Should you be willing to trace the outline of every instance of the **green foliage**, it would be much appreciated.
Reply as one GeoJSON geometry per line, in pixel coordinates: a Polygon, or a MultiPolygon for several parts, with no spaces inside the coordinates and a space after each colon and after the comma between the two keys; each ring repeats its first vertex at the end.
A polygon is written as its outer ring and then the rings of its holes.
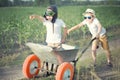
{"type": "MultiPolygon", "coordinates": [[[[3,48],[8,49],[14,48],[16,44],[20,46],[27,42],[32,42],[43,43],[45,42],[46,30],[42,23],[38,20],[37,19],[33,20],[31,20],[29,19],[29,15],[35,14],[42,15],[44,14],[46,8],[44,7],[3,7],[5,8],[0,8],[0,45],[1,43],[0,48],[3,49],[3,48]]],[[[64,6],[62,7],[58,7],[59,18],[63,20],[66,24],[68,28],[72,27],[77,24],[81,22],[83,19],[82,13],[88,8],[92,8],[96,11],[96,15],[98,19],[99,19],[101,23],[104,27],[108,28],[113,25],[120,25],[120,19],[119,21],[120,15],[119,6],[64,6]]],[[[83,38],[83,32],[84,34],[88,31],[85,26],[84,28],[73,31],[68,37],[68,40],[75,41],[80,40],[78,39],[83,38]]]]}
{"type": "Polygon", "coordinates": [[[11,64],[11,62],[12,62],[20,55],[18,54],[14,54],[12,55],[6,56],[2,58],[0,58],[0,67],[3,66],[7,66],[11,64]]]}
{"type": "MultiPolygon", "coordinates": [[[[19,8],[15,7],[17,8],[0,8],[3,11],[0,14],[1,18],[0,19],[1,22],[0,23],[1,28],[0,26],[0,39],[1,37],[0,42],[0,48],[5,48],[6,50],[15,46],[16,44],[21,45],[29,41],[40,42],[44,41],[45,31],[44,27],[37,21],[33,21],[29,20],[29,15],[33,14],[35,12],[30,11],[32,10],[34,11],[33,9],[29,8],[19,8]]],[[[38,7],[37,10],[39,11],[38,7]]]]}
{"type": "Polygon", "coordinates": [[[1,7],[5,6],[8,6],[9,4],[9,0],[0,0],[0,7],[3,6],[1,7]]]}

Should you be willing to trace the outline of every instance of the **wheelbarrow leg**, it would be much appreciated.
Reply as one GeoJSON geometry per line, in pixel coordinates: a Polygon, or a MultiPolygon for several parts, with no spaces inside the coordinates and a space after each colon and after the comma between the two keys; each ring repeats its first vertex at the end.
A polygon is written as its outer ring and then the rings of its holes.
{"type": "Polygon", "coordinates": [[[56,65],[55,70],[56,73],[59,65],[56,65]]]}
{"type": "Polygon", "coordinates": [[[76,78],[77,71],[76,66],[77,61],[75,61],[73,62],[74,66],[74,71],[73,80],[76,80],[77,76],[76,78]]]}
{"type": "Polygon", "coordinates": [[[53,71],[54,65],[53,63],[51,66],[51,71],[53,71]]]}
{"type": "Polygon", "coordinates": [[[52,63],[50,69],[51,67],[50,74],[55,74],[57,71],[58,65],[56,65],[52,63]]]}
{"type": "Polygon", "coordinates": [[[49,71],[48,73],[49,69],[48,62],[43,61],[42,70],[43,71],[47,70],[45,71],[47,71],[45,76],[48,76],[49,75],[49,71]]]}
{"type": "Polygon", "coordinates": [[[49,71],[48,73],[49,67],[48,62],[46,62],[46,64],[47,76],[49,76],[49,71]]]}
{"type": "Polygon", "coordinates": [[[52,71],[53,73],[54,64],[51,64],[51,68],[50,65],[47,61],[46,64],[47,76],[51,75],[52,71]]]}
{"type": "Polygon", "coordinates": [[[45,62],[44,60],[41,68],[42,73],[44,70],[45,62]]]}

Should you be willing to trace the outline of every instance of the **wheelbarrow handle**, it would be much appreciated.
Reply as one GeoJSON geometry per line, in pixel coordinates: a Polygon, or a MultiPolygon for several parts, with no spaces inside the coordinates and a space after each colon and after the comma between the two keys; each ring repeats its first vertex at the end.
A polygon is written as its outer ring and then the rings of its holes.
{"type": "Polygon", "coordinates": [[[80,55],[77,57],[76,57],[75,61],[78,61],[79,59],[82,55],[88,48],[92,43],[95,39],[98,39],[95,37],[92,39],[91,39],[87,46],[82,50],[80,55]]]}
{"type": "Polygon", "coordinates": [[[90,41],[87,46],[83,49],[81,53],[83,54],[85,52],[95,39],[98,39],[96,37],[91,40],[90,41]]]}

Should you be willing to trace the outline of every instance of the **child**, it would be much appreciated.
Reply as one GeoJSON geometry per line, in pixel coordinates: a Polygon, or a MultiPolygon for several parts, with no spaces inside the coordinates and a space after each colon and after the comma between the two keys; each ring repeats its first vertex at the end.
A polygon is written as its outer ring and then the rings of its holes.
{"type": "Polygon", "coordinates": [[[41,16],[35,15],[31,15],[30,18],[32,20],[36,18],[40,20],[42,23],[43,21],[43,25],[45,25],[47,30],[46,41],[48,46],[55,48],[60,48],[61,44],[61,43],[65,42],[65,39],[67,34],[67,30],[64,22],[60,19],[58,19],[58,14],[57,7],[53,5],[51,6],[49,6],[46,11],[43,17],[41,16]],[[63,26],[64,30],[63,38],[62,39],[61,33],[61,29],[63,26]]]}
{"type": "Polygon", "coordinates": [[[111,56],[108,43],[106,33],[105,27],[104,29],[101,24],[98,19],[97,19],[95,15],[95,11],[92,9],[88,9],[84,12],[86,13],[83,13],[84,19],[82,22],[75,26],[70,29],[69,28],[67,32],[69,35],[70,32],[79,28],[83,26],[83,25],[87,25],[89,29],[89,31],[90,31],[92,35],[92,39],[96,37],[96,38],[92,43],[92,57],[94,62],[94,66],[96,66],[96,51],[98,43],[101,42],[102,48],[106,51],[107,63],[108,66],[112,67],[111,58],[111,56]]]}
{"type": "MultiPolygon", "coordinates": [[[[65,39],[67,35],[67,29],[64,22],[60,19],[58,19],[58,14],[57,7],[53,5],[51,6],[49,6],[46,11],[43,17],[38,15],[31,15],[29,18],[32,20],[36,18],[42,22],[44,23],[42,24],[46,27],[47,31],[46,29],[47,33],[46,38],[47,45],[53,48],[53,49],[57,49],[61,48],[61,43],[64,43],[65,41],[65,39]],[[61,30],[62,26],[64,29],[63,31],[64,33],[62,38],[61,34],[61,30]]],[[[59,63],[61,64],[63,61],[61,57],[61,56],[56,53],[54,54],[57,58],[59,63]]],[[[43,63],[43,67],[45,63],[46,63],[46,67],[48,71],[48,62],[44,62],[43,63]]],[[[52,71],[53,69],[53,63],[51,69],[52,71]]],[[[49,74],[48,72],[47,74],[49,74]]]]}

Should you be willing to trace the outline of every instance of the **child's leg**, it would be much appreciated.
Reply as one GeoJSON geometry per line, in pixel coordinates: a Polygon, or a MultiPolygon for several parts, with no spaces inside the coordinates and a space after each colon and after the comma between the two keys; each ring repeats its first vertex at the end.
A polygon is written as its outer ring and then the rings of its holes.
{"type": "Polygon", "coordinates": [[[109,50],[105,50],[107,59],[108,64],[110,61],[111,63],[111,55],[109,50]]]}
{"type": "Polygon", "coordinates": [[[107,61],[108,63],[111,62],[111,55],[109,47],[108,42],[106,35],[104,35],[100,37],[101,44],[106,53],[107,61]]]}
{"type": "Polygon", "coordinates": [[[96,63],[96,52],[97,46],[99,42],[99,40],[97,39],[93,41],[92,44],[92,56],[94,63],[95,65],[96,63]]]}
{"type": "Polygon", "coordinates": [[[57,59],[59,64],[63,63],[63,59],[59,54],[58,52],[54,51],[54,55],[55,55],[57,59]]]}

